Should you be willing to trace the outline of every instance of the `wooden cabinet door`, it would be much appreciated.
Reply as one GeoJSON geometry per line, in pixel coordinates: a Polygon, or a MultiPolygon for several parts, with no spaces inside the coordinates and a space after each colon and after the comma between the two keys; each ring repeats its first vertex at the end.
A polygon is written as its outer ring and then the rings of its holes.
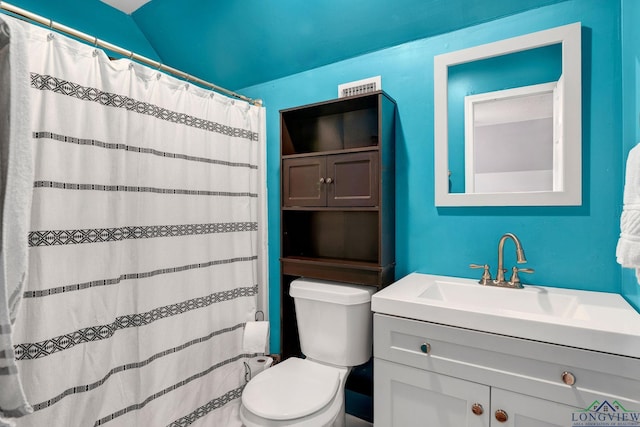
{"type": "Polygon", "coordinates": [[[359,152],[327,156],[326,184],[327,190],[327,206],[346,207],[378,206],[379,193],[378,174],[378,152],[359,152]]]}
{"type": "Polygon", "coordinates": [[[320,207],[356,207],[369,206],[373,207],[378,205],[378,152],[357,152],[352,153],[284,159],[282,164],[283,188],[283,206],[320,207]]]}
{"type": "Polygon", "coordinates": [[[374,426],[379,427],[440,426],[438,427],[490,427],[490,390],[488,386],[406,366],[376,358],[374,362],[374,426]],[[482,410],[476,409],[477,415],[472,411],[473,405],[480,405],[482,410]]]}
{"type": "Polygon", "coordinates": [[[326,206],[326,186],[325,182],[326,160],[325,156],[313,156],[307,157],[288,159],[284,159],[282,163],[283,197],[282,196],[284,206],[294,206],[313,207],[326,206]]]}
{"type": "Polygon", "coordinates": [[[572,417],[574,412],[581,410],[571,406],[496,388],[492,388],[491,397],[491,426],[500,427],[565,427],[573,425],[572,417]],[[505,413],[508,418],[504,421],[500,421],[496,418],[504,419],[505,413]],[[502,411],[504,412],[496,417],[496,411],[502,411]]]}

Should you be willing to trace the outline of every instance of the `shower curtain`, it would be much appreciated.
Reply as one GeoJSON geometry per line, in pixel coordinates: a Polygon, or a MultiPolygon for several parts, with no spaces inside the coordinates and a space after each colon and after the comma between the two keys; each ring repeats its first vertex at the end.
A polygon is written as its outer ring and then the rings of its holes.
{"type": "MultiPolygon", "coordinates": [[[[13,420],[19,426],[239,426],[238,409],[244,381],[244,362],[253,355],[241,350],[244,324],[255,317],[260,295],[266,291],[263,281],[266,244],[261,226],[264,209],[264,108],[218,95],[125,59],[110,60],[103,51],[42,28],[0,14],[0,22],[11,35],[12,58],[25,62],[29,75],[15,77],[26,79],[31,115],[22,143],[32,145],[34,170],[28,240],[28,273],[17,318],[11,329],[16,363],[26,399],[35,411],[13,420]]],[[[11,218],[3,218],[3,227],[11,228],[11,218]]]]}

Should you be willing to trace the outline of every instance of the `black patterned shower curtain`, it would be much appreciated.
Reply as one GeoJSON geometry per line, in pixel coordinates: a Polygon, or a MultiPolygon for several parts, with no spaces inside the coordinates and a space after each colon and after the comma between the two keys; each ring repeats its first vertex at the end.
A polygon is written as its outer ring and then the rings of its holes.
{"type": "Polygon", "coordinates": [[[21,142],[32,146],[33,181],[28,241],[28,271],[19,312],[11,331],[15,360],[27,402],[34,408],[33,413],[14,419],[18,426],[240,426],[237,414],[244,377],[244,361],[255,355],[241,351],[243,325],[256,314],[258,294],[266,291],[259,278],[264,261],[259,226],[263,184],[264,109],[209,92],[127,60],[110,61],[104,52],[44,29],[0,15],[10,33],[24,33],[23,41],[10,46],[22,55],[29,75],[13,77],[26,79],[31,116],[21,142]]]}

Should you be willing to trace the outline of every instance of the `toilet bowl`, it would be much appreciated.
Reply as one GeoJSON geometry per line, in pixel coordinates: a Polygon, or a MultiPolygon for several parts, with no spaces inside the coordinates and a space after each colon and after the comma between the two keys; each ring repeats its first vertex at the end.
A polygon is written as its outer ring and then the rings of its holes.
{"type": "Polygon", "coordinates": [[[344,427],[344,387],[350,369],[327,366],[308,359],[291,358],[259,374],[248,383],[243,392],[240,413],[241,420],[246,427],[344,427]]]}
{"type": "Polygon", "coordinates": [[[371,297],[376,288],[302,278],[293,281],[290,286],[290,294],[294,299],[301,351],[307,358],[290,358],[260,373],[247,384],[241,397],[240,418],[246,427],[345,427],[344,391],[347,377],[352,367],[365,363],[370,359],[372,351],[372,314],[370,310],[371,297]]]}

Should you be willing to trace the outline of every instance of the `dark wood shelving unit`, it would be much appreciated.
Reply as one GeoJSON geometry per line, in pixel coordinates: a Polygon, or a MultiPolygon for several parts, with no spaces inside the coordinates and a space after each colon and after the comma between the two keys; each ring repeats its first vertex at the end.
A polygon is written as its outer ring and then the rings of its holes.
{"type": "Polygon", "coordinates": [[[289,284],[299,276],[382,288],[394,280],[395,252],[395,161],[394,145],[395,101],[382,91],[347,98],[342,98],[280,111],[281,135],[281,278],[282,323],[281,340],[283,358],[300,354],[293,302],[289,294],[289,284]]]}

